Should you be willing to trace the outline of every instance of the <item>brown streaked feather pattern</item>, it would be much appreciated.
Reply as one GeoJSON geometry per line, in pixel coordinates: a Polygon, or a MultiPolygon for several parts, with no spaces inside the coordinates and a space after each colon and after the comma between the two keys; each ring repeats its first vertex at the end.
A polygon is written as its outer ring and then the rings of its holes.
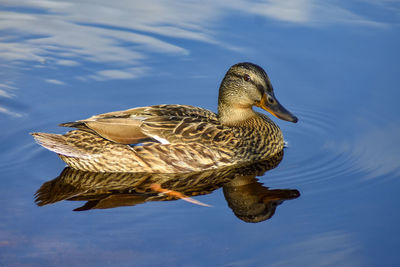
{"type": "Polygon", "coordinates": [[[181,173],[202,170],[236,164],[241,162],[259,160],[275,154],[283,149],[283,140],[278,127],[267,117],[261,114],[239,127],[229,127],[221,125],[218,121],[216,114],[206,110],[189,106],[163,105],[104,114],[74,123],[61,124],[65,126],[73,126],[79,128],[64,135],[37,133],[33,134],[38,143],[55,152],[70,166],[76,169],[95,172],[140,172],[163,173],[181,173]],[[137,136],[142,135],[141,140],[146,140],[161,138],[167,140],[170,144],[163,144],[154,141],[132,146],[119,142],[110,134],[117,125],[124,125],[130,115],[135,122],[131,128],[125,127],[118,128],[129,136],[129,130],[135,129],[132,134],[137,136]],[[101,121],[101,127],[92,122],[101,121]],[[120,118],[122,123],[117,123],[120,118]],[[141,118],[135,121],[135,117],[141,118]]]}
{"type": "Polygon", "coordinates": [[[268,76],[262,68],[252,63],[239,63],[230,68],[221,83],[218,101],[218,115],[206,109],[185,105],[161,105],[142,107],[96,115],[84,120],[61,124],[61,126],[78,128],[63,135],[40,133],[32,134],[39,144],[57,153],[67,164],[76,169],[95,172],[140,172],[163,173],[180,173],[198,171],[262,160],[277,154],[284,148],[283,136],[278,126],[265,115],[256,112],[251,108],[255,106],[260,107],[278,117],[293,122],[297,122],[297,118],[285,109],[275,98],[268,76]]]}
{"type": "MultiPolygon", "coordinates": [[[[76,130],[68,133],[62,136],[64,143],[68,143],[77,153],[71,156],[56,151],[65,162],[72,167],[81,170],[96,172],[142,172],[163,173],[186,172],[197,170],[203,170],[208,168],[221,166],[224,162],[223,158],[228,158],[232,156],[226,151],[219,151],[201,144],[194,143],[189,146],[184,143],[163,145],[159,143],[154,143],[146,144],[134,147],[116,143],[84,131],[76,130]],[[83,157],[77,156],[81,153],[86,153],[88,156],[83,157]]],[[[46,146],[43,141],[42,145],[46,146]]]]}
{"type": "Polygon", "coordinates": [[[158,199],[168,200],[172,197],[162,194],[155,194],[151,187],[152,184],[159,184],[162,188],[166,188],[183,193],[189,196],[193,196],[207,194],[239,176],[259,176],[264,174],[267,170],[277,167],[283,156],[283,150],[281,152],[267,160],[249,164],[231,167],[227,167],[197,172],[164,174],[146,173],[108,173],[86,172],[66,167],[57,178],[51,181],[45,182],[35,194],[35,202],[41,206],[67,199],[82,200],[92,200],[96,197],[125,192],[133,193],[135,197],[140,197],[136,194],[148,194],[148,197],[158,199]]]}

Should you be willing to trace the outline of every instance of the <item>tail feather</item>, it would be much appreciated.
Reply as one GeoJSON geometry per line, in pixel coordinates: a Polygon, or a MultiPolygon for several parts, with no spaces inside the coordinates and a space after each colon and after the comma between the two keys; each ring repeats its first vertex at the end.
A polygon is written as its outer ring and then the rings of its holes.
{"type": "Polygon", "coordinates": [[[57,134],[41,133],[31,133],[31,134],[35,139],[36,142],[47,149],[56,153],[70,157],[75,157],[84,158],[88,156],[84,153],[83,153],[77,148],[68,143],[65,137],[61,135],[57,134]]]}
{"type": "Polygon", "coordinates": [[[68,122],[59,124],[59,126],[64,127],[79,128],[85,127],[86,128],[85,124],[81,122],[77,121],[79,122],[68,122]]]}

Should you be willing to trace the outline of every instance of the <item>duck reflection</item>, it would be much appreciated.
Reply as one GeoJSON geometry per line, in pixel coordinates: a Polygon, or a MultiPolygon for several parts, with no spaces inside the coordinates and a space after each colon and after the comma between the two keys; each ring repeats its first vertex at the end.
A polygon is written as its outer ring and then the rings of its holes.
{"type": "Polygon", "coordinates": [[[183,174],[160,174],[138,173],[98,173],[81,171],[66,167],[57,178],[44,183],[35,194],[35,201],[38,206],[48,205],[62,200],[79,201],[88,201],[82,206],[73,211],[81,211],[95,209],[105,209],[126,206],[132,206],[150,201],[167,201],[181,199],[202,205],[208,205],[191,198],[194,196],[208,194],[221,187],[228,205],[238,218],[246,222],[259,222],[271,218],[275,212],[277,206],[286,200],[297,198],[300,194],[298,190],[282,189],[272,190],[260,183],[256,177],[262,175],[267,171],[276,167],[283,158],[283,151],[274,157],[253,164],[183,174]]]}

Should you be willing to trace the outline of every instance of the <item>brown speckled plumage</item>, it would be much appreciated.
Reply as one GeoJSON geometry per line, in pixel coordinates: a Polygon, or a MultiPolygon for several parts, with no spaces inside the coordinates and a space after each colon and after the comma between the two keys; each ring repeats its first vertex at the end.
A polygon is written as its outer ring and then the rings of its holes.
{"type": "Polygon", "coordinates": [[[32,133],[37,142],[48,149],[54,151],[70,166],[76,169],[95,172],[139,172],[162,173],[180,173],[198,171],[260,160],[274,155],[282,150],[284,143],[282,134],[278,126],[264,114],[253,111],[252,106],[256,105],[283,119],[297,122],[296,118],[283,108],[275,98],[268,77],[260,67],[250,63],[240,63],[231,67],[220,86],[219,115],[205,109],[184,105],[162,105],[143,107],[97,115],[81,121],[61,124],[61,126],[78,128],[63,135],[43,133],[32,133]]]}
{"type": "MultiPolygon", "coordinates": [[[[35,195],[35,201],[38,206],[42,206],[55,203],[62,200],[77,201],[88,201],[83,205],[73,211],[82,211],[96,209],[106,209],[124,206],[132,206],[151,201],[168,201],[197,196],[211,193],[215,190],[222,187],[227,203],[237,217],[246,222],[257,223],[271,218],[280,204],[286,200],[298,198],[300,194],[298,190],[292,189],[271,189],[258,182],[256,176],[260,176],[270,169],[275,168],[282,159],[283,150],[275,155],[265,160],[249,164],[239,165],[203,171],[177,174],[139,173],[108,173],[86,172],[66,167],[57,178],[43,183],[35,195]],[[167,191],[159,190],[161,188],[167,191]]],[[[198,204],[201,203],[193,200],[190,202],[198,204]]]]}
{"type": "Polygon", "coordinates": [[[274,168],[278,165],[283,156],[283,150],[274,156],[262,161],[231,167],[227,167],[197,172],[165,174],[151,173],[108,173],[86,172],[66,167],[56,179],[44,183],[36,194],[36,203],[41,206],[67,199],[78,200],[87,200],[102,199],[117,195],[132,195],[137,197],[145,194],[147,200],[167,200],[174,199],[173,197],[155,192],[152,188],[152,184],[158,184],[163,188],[175,191],[180,192],[187,196],[193,196],[207,194],[220,187],[225,184],[232,185],[231,181],[239,177],[250,176],[255,179],[255,176],[263,175],[267,170],[274,168]]]}

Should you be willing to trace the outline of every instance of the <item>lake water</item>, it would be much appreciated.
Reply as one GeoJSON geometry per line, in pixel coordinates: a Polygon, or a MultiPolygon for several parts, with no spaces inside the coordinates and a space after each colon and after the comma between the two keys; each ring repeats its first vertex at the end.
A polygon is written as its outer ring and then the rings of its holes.
{"type": "MultiPolygon", "coordinates": [[[[204,2],[146,1],[27,1],[0,1],[0,122],[0,266],[161,266],[399,266],[400,220],[397,210],[400,199],[400,118],[400,74],[400,6],[398,1],[275,1],[208,1],[204,2]],[[54,154],[37,145],[29,134],[34,131],[60,133],[67,131],[56,124],[86,118],[95,114],[141,106],[166,103],[196,105],[216,111],[219,84],[229,66],[242,61],[253,62],[265,68],[270,77],[278,100],[299,118],[297,125],[276,119],[288,143],[283,156],[272,170],[261,166],[237,170],[241,180],[232,182],[232,173],[203,174],[207,179],[193,187],[191,177],[171,177],[179,181],[170,186],[205,206],[150,192],[145,188],[132,192],[122,181],[135,181],[139,177],[90,176],[64,168],[65,164],[54,154]],[[88,185],[95,185],[88,194],[88,185]]],[[[151,177],[155,181],[167,178],[151,177]]]]}

